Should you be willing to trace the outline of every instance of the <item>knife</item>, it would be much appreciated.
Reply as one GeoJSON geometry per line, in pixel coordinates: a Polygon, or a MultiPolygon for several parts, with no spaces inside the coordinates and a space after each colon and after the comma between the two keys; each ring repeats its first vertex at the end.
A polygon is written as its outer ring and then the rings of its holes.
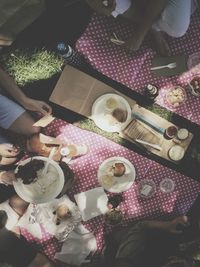
{"type": "Polygon", "coordinates": [[[162,151],[162,147],[158,146],[160,145],[150,143],[139,139],[136,139],[135,141],[142,144],[147,145],[159,151],[162,151]]]}
{"type": "Polygon", "coordinates": [[[159,126],[154,122],[148,118],[136,112],[133,112],[132,115],[135,119],[137,119],[141,121],[156,131],[162,134],[166,133],[165,132],[165,128],[163,128],[159,126]]]}

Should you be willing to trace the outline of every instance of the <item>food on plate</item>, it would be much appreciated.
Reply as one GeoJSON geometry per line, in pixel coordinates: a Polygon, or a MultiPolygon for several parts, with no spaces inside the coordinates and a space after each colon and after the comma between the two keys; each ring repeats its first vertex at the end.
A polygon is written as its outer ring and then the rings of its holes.
{"type": "Polygon", "coordinates": [[[190,82],[189,84],[192,90],[192,93],[196,95],[200,96],[200,76],[195,76],[190,82]]]}
{"type": "Polygon", "coordinates": [[[23,184],[29,184],[36,181],[38,177],[38,171],[44,168],[44,162],[43,160],[33,159],[34,160],[30,159],[32,160],[30,161],[24,165],[20,165],[15,175],[16,177],[22,179],[23,184]]]}
{"type": "Polygon", "coordinates": [[[185,91],[182,87],[178,86],[176,87],[175,87],[169,90],[166,94],[166,99],[168,103],[174,107],[178,107],[180,105],[185,101],[186,97],[185,91]]]}
{"type": "Polygon", "coordinates": [[[106,104],[105,104],[107,109],[111,110],[115,110],[113,109],[117,108],[118,104],[117,100],[115,98],[111,97],[106,100],[106,104]]]}
{"type": "Polygon", "coordinates": [[[104,186],[106,186],[111,187],[113,183],[113,179],[112,176],[108,175],[104,175],[101,177],[101,181],[104,186]]]}
{"type": "Polygon", "coordinates": [[[105,114],[105,118],[108,122],[110,126],[113,126],[119,123],[116,118],[113,117],[112,114],[105,114]]]}
{"type": "Polygon", "coordinates": [[[179,129],[177,133],[177,137],[181,140],[185,140],[189,135],[189,131],[187,129],[183,128],[179,129]]]}
{"type": "Polygon", "coordinates": [[[117,162],[119,163],[115,163],[113,167],[113,172],[114,176],[119,177],[123,176],[125,173],[126,169],[125,165],[121,162],[117,162]]]}
{"type": "Polygon", "coordinates": [[[118,122],[123,123],[127,120],[127,116],[128,116],[127,110],[124,110],[120,108],[117,108],[113,110],[112,115],[118,122]]]}
{"type": "Polygon", "coordinates": [[[175,160],[173,161],[178,161],[182,159],[184,156],[185,151],[184,151],[183,147],[182,147],[179,145],[175,145],[171,147],[169,151],[169,155],[170,159],[175,160]]]}
{"type": "Polygon", "coordinates": [[[105,222],[110,225],[115,225],[119,224],[122,220],[123,216],[122,217],[122,212],[120,210],[112,209],[108,211],[105,215],[105,222]]]}
{"type": "Polygon", "coordinates": [[[55,214],[55,221],[56,225],[59,225],[61,222],[62,221],[67,219],[71,217],[72,216],[71,212],[66,204],[62,203],[64,204],[60,204],[55,211],[53,211],[54,216],[55,214]]]}

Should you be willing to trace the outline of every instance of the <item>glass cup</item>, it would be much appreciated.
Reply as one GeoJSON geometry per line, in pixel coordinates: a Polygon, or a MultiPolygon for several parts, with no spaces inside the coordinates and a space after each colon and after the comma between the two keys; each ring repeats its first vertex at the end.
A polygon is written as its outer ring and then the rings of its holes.
{"type": "Polygon", "coordinates": [[[164,178],[166,179],[163,179],[160,183],[159,187],[161,191],[161,192],[165,193],[169,193],[173,192],[175,187],[175,183],[172,179],[168,178],[164,178]]]}

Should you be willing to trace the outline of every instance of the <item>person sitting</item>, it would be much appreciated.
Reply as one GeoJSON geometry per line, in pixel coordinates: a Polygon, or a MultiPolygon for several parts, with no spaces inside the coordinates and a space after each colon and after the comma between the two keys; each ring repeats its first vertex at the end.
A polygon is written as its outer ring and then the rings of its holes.
{"type": "MultiPolygon", "coordinates": [[[[36,112],[42,115],[50,114],[52,111],[51,107],[47,104],[45,102],[29,98],[23,93],[14,81],[4,70],[0,68],[0,88],[2,89],[0,92],[0,164],[1,168],[6,165],[12,165],[16,161],[20,151],[5,135],[5,131],[11,132],[19,134],[26,136],[30,136],[34,134],[39,133],[40,129],[37,127],[33,126],[34,122],[35,122],[33,118],[26,110],[36,112]],[[9,94],[17,103],[7,97],[5,93],[9,94]]],[[[12,171],[0,171],[0,202],[4,201],[10,197],[13,193],[12,187],[6,185],[11,185],[15,178],[12,171]]]]}
{"type": "Polygon", "coordinates": [[[196,9],[197,5],[196,0],[125,0],[110,0],[106,1],[98,0],[86,0],[89,5],[96,11],[108,16],[112,15],[118,18],[122,17],[130,21],[134,24],[135,28],[134,35],[130,39],[126,40],[124,46],[131,50],[135,51],[139,49],[147,33],[151,30],[153,36],[155,41],[155,45],[158,53],[165,56],[170,54],[170,50],[168,45],[164,37],[163,32],[173,37],[177,38],[183,36],[186,32],[189,26],[191,14],[196,9]]]}
{"type": "Polygon", "coordinates": [[[15,1],[11,0],[6,0],[8,1],[0,1],[0,49],[2,45],[3,46],[8,46],[12,44],[18,34],[24,30],[27,27],[42,14],[45,9],[45,0],[28,0],[30,1],[23,0],[19,0],[15,1]]]}
{"type": "Polygon", "coordinates": [[[20,233],[19,227],[15,227],[12,231],[6,229],[6,223],[8,218],[6,212],[2,210],[0,210],[0,260],[8,263],[15,267],[51,267],[55,266],[48,258],[39,252],[29,244],[26,240],[20,233]]]}
{"type": "Polygon", "coordinates": [[[187,216],[180,216],[170,221],[145,221],[136,223],[133,225],[123,229],[117,229],[106,238],[106,246],[104,256],[105,261],[104,266],[108,267],[131,267],[135,266],[140,267],[150,267],[148,266],[157,267],[192,267],[197,265],[190,265],[193,260],[194,244],[196,241],[196,246],[199,251],[200,237],[200,232],[198,228],[198,233],[191,230],[192,224],[187,216]],[[199,238],[194,242],[195,236],[199,238]]]}

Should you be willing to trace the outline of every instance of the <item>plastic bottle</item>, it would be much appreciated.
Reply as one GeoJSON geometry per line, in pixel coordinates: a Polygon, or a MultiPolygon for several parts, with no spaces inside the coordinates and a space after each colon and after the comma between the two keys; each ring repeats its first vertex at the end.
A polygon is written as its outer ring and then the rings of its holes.
{"type": "Polygon", "coordinates": [[[65,64],[69,64],[76,67],[77,66],[82,66],[83,64],[83,60],[81,56],[69,45],[64,43],[65,42],[58,42],[57,45],[56,49],[58,54],[64,59],[65,63],[65,64]]]}

